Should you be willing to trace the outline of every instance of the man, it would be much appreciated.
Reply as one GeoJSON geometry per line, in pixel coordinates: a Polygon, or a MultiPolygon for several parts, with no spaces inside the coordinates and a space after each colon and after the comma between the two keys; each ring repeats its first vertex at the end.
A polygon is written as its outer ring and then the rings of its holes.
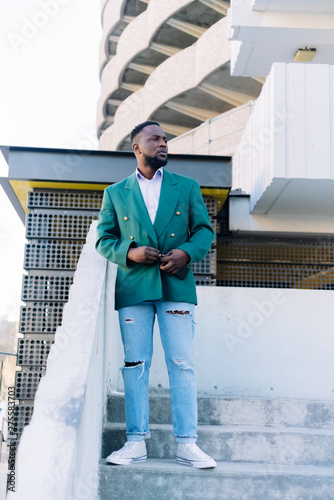
{"type": "Polygon", "coordinates": [[[148,394],[149,370],[151,364],[154,320],[157,315],[162,343],[164,349],[170,384],[173,433],[178,444],[176,461],[198,468],[213,468],[217,463],[196,446],[197,432],[197,389],[192,357],[192,344],[194,328],[194,308],[197,303],[195,282],[189,264],[203,259],[211,245],[214,235],[198,183],[193,179],[166,171],[162,168],[167,164],[167,140],[164,132],[157,122],[148,121],[136,126],[131,134],[132,147],[138,163],[137,171],[122,181],[108,187],[105,191],[97,231],[96,249],[103,256],[118,265],[115,294],[115,307],[119,314],[119,320],[125,356],[125,363],[122,372],[124,382],[127,441],[123,448],[112,453],[106,459],[107,463],[122,465],[147,460],[145,440],[150,437],[148,424],[149,408],[148,394]]]}

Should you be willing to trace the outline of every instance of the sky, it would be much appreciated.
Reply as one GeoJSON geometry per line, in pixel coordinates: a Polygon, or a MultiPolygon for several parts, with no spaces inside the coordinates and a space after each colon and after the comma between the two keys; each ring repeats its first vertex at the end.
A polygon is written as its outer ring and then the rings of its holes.
{"type": "MultiPolygon", "coordinates": [[[[0,0],[0,145],[84,149],[98,149],[96,134],[96,110],[100,91],[99,70],[99,46],[102,35],[100,0],[0,0]]],[[[23,271],[24,242],[24,227],[0,186],[0,317],[7,314],[11,320],[17,320],[19,316],[20,297],[23,271]]]]}

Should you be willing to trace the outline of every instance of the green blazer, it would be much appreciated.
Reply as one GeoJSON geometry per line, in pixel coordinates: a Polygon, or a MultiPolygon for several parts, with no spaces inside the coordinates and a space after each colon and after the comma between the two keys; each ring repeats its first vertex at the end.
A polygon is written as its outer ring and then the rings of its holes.
{"type": "Polygon", "coordinates": [[[136,176],[136,172],[127,178],[106,188],[104,195],[98,223],[96,248],[99,253],[110,261],[118,264],[115,292],[115,309],[133,305],[149,300],[182,301],[197,304],[196,287],[191,268],[184,281],[160,270],[159,264],[140,264],[127,260],[127,253],[130,246],[148,246],[157,248],[163,255],[176,248],[184,250],[190,255],[191,263],[202,260],[210,248],[214,235],[206,207],[203,200],[198,182],[191,178],[168,172],[164,169],[158,208],[154,224],[152,225],[136,176]]]}

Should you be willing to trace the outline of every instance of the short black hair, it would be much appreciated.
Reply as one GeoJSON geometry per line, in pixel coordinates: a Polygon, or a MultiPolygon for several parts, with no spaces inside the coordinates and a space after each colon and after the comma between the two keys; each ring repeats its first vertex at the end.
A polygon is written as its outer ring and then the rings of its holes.
{"type": "Polygon", "coordinates": [[[156,125],[160,127],[160,125],[158,122],[154,121],[146,121],[144,122],[139,124],[133,128],[130,135],[131,145],[132,145],[135,138],[144,128],[150,125],[156,125]]]}

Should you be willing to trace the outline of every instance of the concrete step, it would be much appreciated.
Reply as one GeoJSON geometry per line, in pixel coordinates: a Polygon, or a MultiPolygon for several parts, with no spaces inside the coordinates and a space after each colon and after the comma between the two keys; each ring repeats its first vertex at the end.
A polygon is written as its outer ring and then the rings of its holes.
{"type": "Polygon", "coordinates": [[[99,466],[100,483],[99,488],[100,500],[132,500],[140,498],[147,500],[283,500],[334,500],[334,472],[332,468],[320,467],[285,466],[265,465],[257,463],[249,464],[226,463],[220,462],[215,470],[198,470],[167,460],[148,460],[147,462],[124,467],[107,465],[102,461],[99,466]]]}
{"type": "MultiPolygon", "coordinates": [[[[275,400],[251,398],[228,398],[217,396],[198,396],[198,416],[200,425],[235,425],[268,427],[289,427],[319,429],[334,429],[334,402],[324,401],[290,400],[279,399],[275,400]]],[[[150,423],[171,424],[170,402],[168,394],[151,394],[150,399],[150,423]]],[[[107,406],[107,419],[111,422],[125,422],[124,403],[124,394],[114,393],[108,397],[107,406]]]]}
{"type": "MultiPolygon", "coordinates": [[[[198,445],[207,453],[217,460],[228,462],[257,462],[271,464],[283,464],[329,466],[334,466],[334,430],[300,428],[240,426],[198,426],[198,445]]],[[[168,424],[150,424],[152,438],[147,441],[148,456],[151,458],[168,459],[174,458],[176,453],[176,444],[173,439],[172,432],[172,426],[168,424]]],[[[117,423],[107,423],[104,428],[102,452],[103,459],[113,451],[122,447],[126,439],[125,432],[125,424],[117,423]]]]}

